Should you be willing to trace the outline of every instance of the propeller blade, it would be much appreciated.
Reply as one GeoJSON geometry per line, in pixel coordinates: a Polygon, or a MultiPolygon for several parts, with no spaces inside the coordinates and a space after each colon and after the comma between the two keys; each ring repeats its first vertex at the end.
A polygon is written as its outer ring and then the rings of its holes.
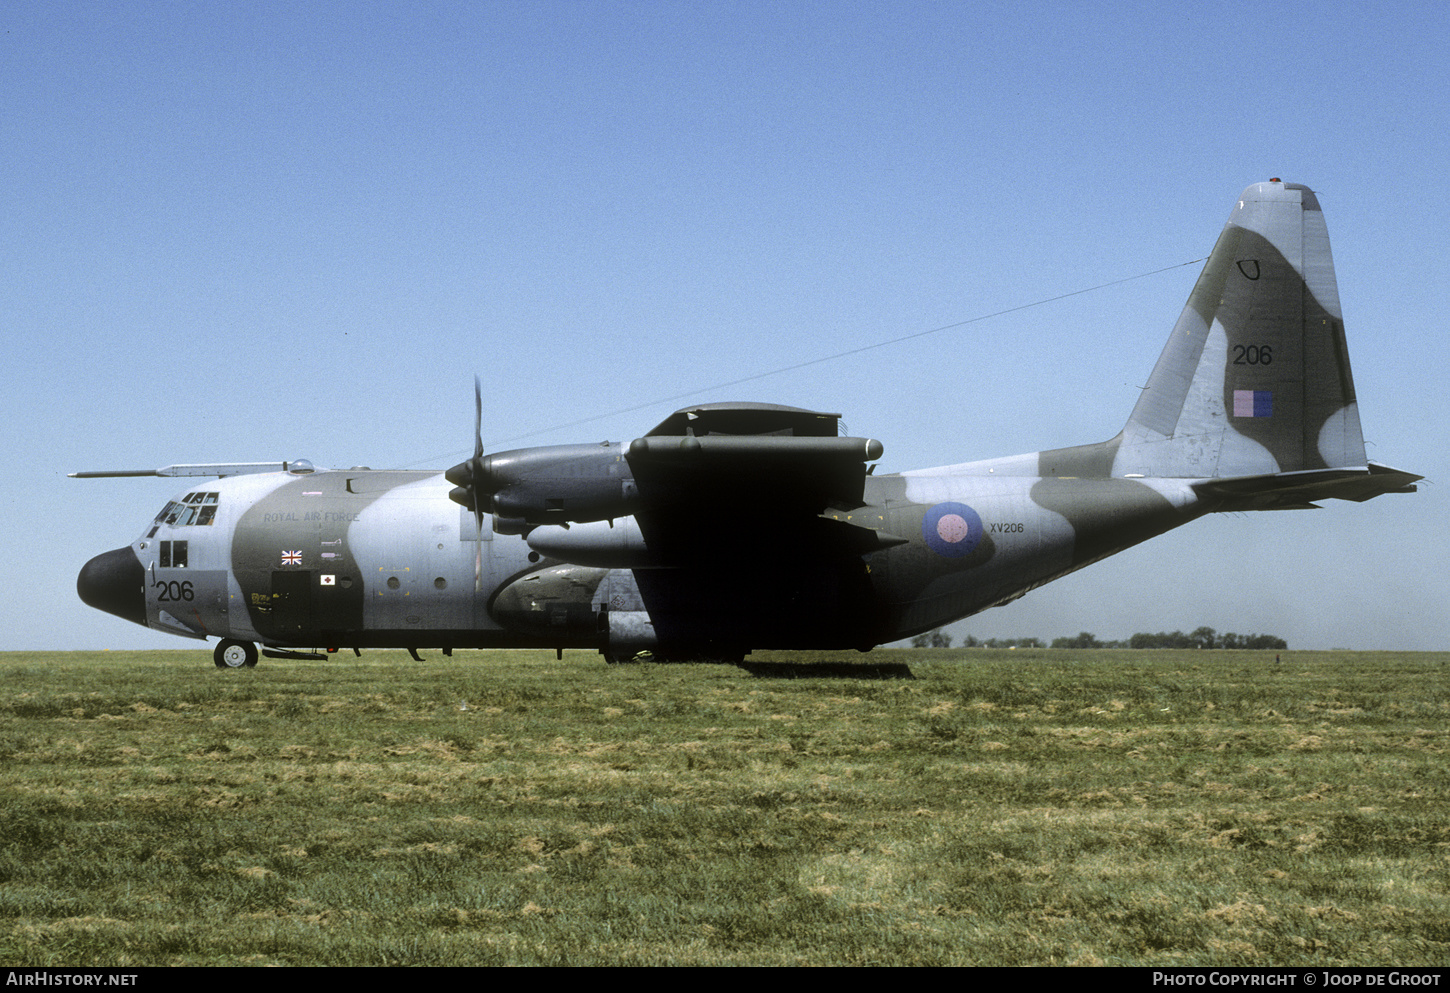
{"type": "Polygon", "coordinates": [[[482,406],[481,389],[481,378],[476,374],[475,379],[475,440],[474,459],[479,460],[483,453],[483,444],[481,434],[482,406]]]}
{"type": "Polygon", "coordinates": [[[471,468],[472,485],[471,489],[476,529],[475,590],[476,594],[481,593],[481,574],[483,513],[478,485],[481,477],[483,446],[481,431],[482,411],[481,380],[477,373],[475,379],[475,445],[473,462],[471,468]]]}

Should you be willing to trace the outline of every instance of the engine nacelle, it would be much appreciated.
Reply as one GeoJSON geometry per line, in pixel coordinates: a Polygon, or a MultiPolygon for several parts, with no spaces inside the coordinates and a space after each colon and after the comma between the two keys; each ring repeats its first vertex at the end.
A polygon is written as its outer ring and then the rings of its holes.
{"type": "Polygon", "coordinates": [[[672,564],[663,556],[651,552],[633,517],[625,517],[609,522],[600,521],[575,525],[567,529],[560,527],[540,527],[528,532],[527,542],[532,549],[544,555],[580,565],[613,569],[634,569],[667,567],[672,564]]]}
{"type": "Polygon", "coordinates": [[[601,521],[633,513],[637,493],[633,477],[620,443],[603,443],[595,445],[566,445],[531,448],[499,453],[461,464],[448,472],[447,478],[458,485],[449,498],[471,509],[476,491],[480,509],[507,520],[510,528],[541,524],[601,521]]]}

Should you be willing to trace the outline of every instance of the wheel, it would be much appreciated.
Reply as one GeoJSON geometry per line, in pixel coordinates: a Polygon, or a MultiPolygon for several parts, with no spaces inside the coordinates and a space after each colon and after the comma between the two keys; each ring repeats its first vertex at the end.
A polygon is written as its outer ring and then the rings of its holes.
{"type": "Polygon", "coordinates": [[[217,668],[230,668],[253,667],[257,664],[258,654],[257,647],[253,643],[227,639],[220,642],[214,650],[214,660],[217,668]]]}

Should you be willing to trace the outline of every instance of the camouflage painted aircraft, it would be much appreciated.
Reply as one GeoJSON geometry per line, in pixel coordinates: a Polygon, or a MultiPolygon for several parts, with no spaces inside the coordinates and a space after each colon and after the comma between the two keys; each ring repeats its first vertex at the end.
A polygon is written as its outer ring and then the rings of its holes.
{"type": "Polygon", "coordinates": [[[317,471],[308,462],[185,466],[97,475],[217,476],[170,500],[134,543],[92,558],[79,574],[78,593],[85,603],[147,627],[197,639],[217,637],[217,666],[254,666],[259,645],[278,658],[318,649],[536,647],[596,649],[614,662],[648,651],[658,658],[739,660],[756,648],[868,649],[972,615],[1210,512],[1309,508],[1324,498],[1363,501],[1385,493],[1413,491],[1418,476],[1367,462],[1325,222],[1313,191],[1277,179],[1247,187],[1238,201],[1124,429],[1106,442],[888,475],[871,473],[883,447],[875,440],[838,436],[838,415],[769,404],[725,403],[682,408],[633,442],[536,447],[484,456],[480,440],[471,459],[447,471],[317,471]]]}

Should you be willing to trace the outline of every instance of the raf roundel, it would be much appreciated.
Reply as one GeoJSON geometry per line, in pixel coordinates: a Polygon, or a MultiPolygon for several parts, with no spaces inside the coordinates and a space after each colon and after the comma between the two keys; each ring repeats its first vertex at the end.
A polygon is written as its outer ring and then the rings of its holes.
{"type": "Polygon", "coordinates": [[[949,502],[933,506],[924,517],[922,527],[923,538],[930,549],[939,555],[949,558],[960,558],[972,554],[983,536],[983,526],[979,515],[970,507],[959,503],[949,502]]]}

